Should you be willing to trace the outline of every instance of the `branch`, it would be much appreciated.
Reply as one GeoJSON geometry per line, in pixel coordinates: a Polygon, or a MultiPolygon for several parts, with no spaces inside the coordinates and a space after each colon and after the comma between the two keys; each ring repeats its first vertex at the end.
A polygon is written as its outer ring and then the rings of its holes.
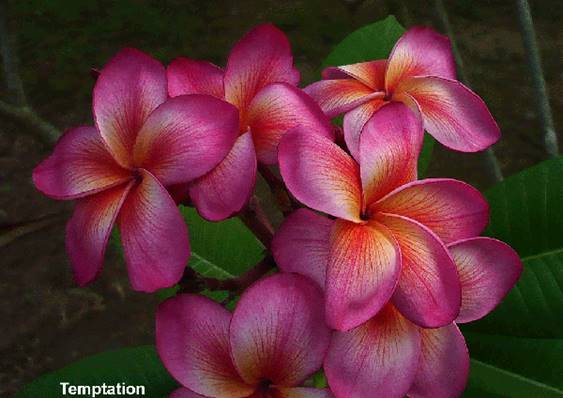
{"type": "Polygon", "coordinates": [[[67,212],[61,212],[44,216],[31,220],[5,225],[0,225],[0,247],[6,246],[17,239],[26,235],[46,228],[59,223],[65,218],[67,212]]]}
{"type": "Polygon", "coordinates": [[[271,223],[268,219],[265,213],[259,204],[259,200],[257,197],[253,196],[247,206],[239,215],[239,217],[243,222],[255,235],[262,243],[265,248],[269,248],[273,237],[274,230],[271,223]]]}
{"type": "Polygon", "coordinates": [[[292,211],[300,207],[298,203],[294,200],[287,190],[282,180],[275,175],[268,167],[260,164],[258,168],[260,173],[268,185],[273,196],[279,209],[283,214],[285,216],[289,215],[292,211]]]}
{"type": "Polygon", "coordinates": [[[30,130],[30,134],[34,135],[43,143],[50,146],[54,144],[60,136],[61,134],[59,130],[51,124],[42,118],[28,106],[19,107],[12,105],[0,100],[0,114],[10,119],[19,124],[31,129],[36,133],[32,134],[30,130]]]}

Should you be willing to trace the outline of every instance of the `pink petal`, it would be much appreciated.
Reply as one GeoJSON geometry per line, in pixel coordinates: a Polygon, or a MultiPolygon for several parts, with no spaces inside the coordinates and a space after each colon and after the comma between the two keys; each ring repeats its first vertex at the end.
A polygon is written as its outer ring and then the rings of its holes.
{"type": "Polygon", "coordinates": [[[179,57],[172,61],[166,71],[168,86],[168,94],[172,97],[189,94],[205,94],[214,96],[223,100],[224,96],[223,77],[224,73],[222,69],[210,62],[194,60],[183,57],[179,57]]]}
{"type": "Polygon", "coordinates": [[[450,325],[437,329],[420,329],[421,341],[421,354],[419,366],[414,382],[407,395],[412,398],[442,398],[459,397],[464,391],[469,371],[469,354],[463,336],[455,324],[451,323],[450,325]]]}
{"type": "MultiPolygon", "coordinates": [[[[300,387],[294,388],[277,388],[272,398],[333,398],[333,396],[329,390],[325,389],[308,388],[300,387]]],[[[260,396],[256,398],[261,398],[260,396]]]]}
{"type": "Polygon", "coordinates": [[[373,99],[382,97],[382,94],[376,92],[371,88],[356,80],[350,79],[337,79],[333,80],[322,80],[314,83],[306,87],[304,91],[316,101],[327,116],[332,118],[342,113],[347,112],[360,105],[373,99]]]}
{"type": "Polygon", "coordinates": [[[327,138],[303,131],[299,129],[286,134],[279,147],[279,156],[280,170],[287,187],[296,198],[309,207],[332,215],[336,217],[360,222],[361,200],[361,185],[358,166],[344,150],[327,138]]]}
{"type": "Polygon", "coordinates": [[[209,398],[196,393],[195,393],[188,389],[182,387],[177,389],[171,394],[170,394],[168,398],[209,398]]]}
{"type": "Polygon", "coordinates": [[[384,90],[384,85],[385,73],[387,61],[385,60],[376,60],[346,65],[326,68],[323,72],[323,79],[340,79],[350,77],[355,79],[376,91],[384,90]]]}
{"type": "Polygon", "coordinates": [[[433,232],[423,225],[405,217],[391,215],[379,214],[377,220],[386,226],[393,234],[400,247],[402,263],[401,273],[398,284],[393,296],[393,302],[399,311],[411,321],[422,327],[439,327],[451,323],[458,316],[461,303],[461,288],[456,267],[445,246],[433,232]]]}
{"type": "Polygon", "coordinates": [[[229,326],[231,319],[231,314],[220,305],[205,297],[188,294],[183,294],[167,300],[159,305],[156,315],[156,342],[158,353],[164,365],[173,377],[184,386],[195,392],[206,396],[217,397],[246,397],[252,393],[253,388],[245,384],[240,377],[230,357],[229,332],[229,326]]]}
{"type": "Polygon", "coordinates": [[[298,385],[320,368],[329,343],[330,333],[324,322],[322,292],[320,288],[307,278],[296,274],[278,274],[265,278],[256,283],[244,292],[234,312],[230,328],[230,340],[233,360],[243,379],[248,383],[254,385],[267,380],[278,386],[291,387],[298,385]]]}
{"type": "Polygon", "coordinates": [[[278,146],[283,134],[289,130],[299,126],[310,134],[318,134],[334,140],[334,133],[329,121],[314,100],[299,89],[286,83],[278,83],[266,86],[254,97],[249,107],[247,121],[255,144],[258,160],[262,163],[275,165],[278,161],[278,146]]]}
{"type": "Polygon", "coordinates": [[[286,272],[295,272],[309,277],[324,288],[329,254],[329,238],[334,221],[306,209],[298,209],[287,217],[274,236],[272,243],[272,253],[280,269],[286,272]]]}
{"type": "Polygon", "coordinates": [[[396,188],[417,179],[417,172],[418,156],[420,152],[424,133],[420,119],[407,107],[403,104],[391,103],[377,111],[366,124],[361,135],[359,152],[361,176],[365,202],[368,206],[396,188]]]}
{"type": "Polygon", "coordinates": [[[343,128],[345,141],[349,151],[358,162],[360,158],[359,152],[360,140],[360,136],[366,122],[383,106],[388,103],[382,99],[377,98],[358,106],[345,114],[343,120],[343,128]]]}
{"type": "Polygon", "coordinates": [[[453,241],[479,235],[487,225],[489,217],[489,207],[485,199],[479,191],[464,182],[451,179],[424,179],[407,184],[395,190],[373,205],[370,211],[374,214],[378,211],[400,215],[416,220],[432,230],[445,244],[453,241]]]}
{"type": "Polygon", "coordinates": [[[189,193],[192,200],[199,213],[209,221],[219,221],[227,218],[240,211],[246,204],[254,189],[256,177],[257,164],[255,151],[251,133],[247,132],[238,138],[228,155],[213,170],[191,183],[189,187],[189,193]]]}
{"type": "Polygon", "coordinates": [[[33,181],[37,189],[48,196],[57,199],[72,199],[93,194],[112,187],[119,185],[132,178],[130,172],[124,169],[117,164],[105,147],[98,131],[93,127],[78,127],[65,132],[56,145],[52,154],[38,165],[33,171],[33,181]]]}
{"type": "Polygon", "coordinates": [[[481,318],[493,310],[502,300],[518,280],[522,271],[522,263],[517,253],[509,246],[503,242],[490,238],[478,237],[452,243],[449,248],[457,266],[461,281],[462,297],[461,311],[455,322],[462,323],[470,322],[481,318]]]}
{"type": "Polygon", "coordinates": [[[451,79],[456,79],[456,70],[455,63],[449,39],[429,28],[425,27],[415,27],[408,30],[398,41],[395,45],[388,60],[385,79],[386,89],[390,95],[394,92],[398,84],[412,76],[436,76],[451,79]]]}
{"type": "Polygon", "coordinates": [[[88,284],[96,278],[102,268],[106,246],[117,215],[132,185],[131,183],[121,185],[78,200],[72,217],[66,225],[66,249],[70,260],[75,281],[81,286],[88,284]]]}
{"type": "Polygon", "coordinates": [[[326,282],[326,302],[327,322],[332,328],[344,331],[355,327],[371,318],[385,305],[392,295],[398,280],[401,268],[400,251],[390,232],[383,226],[377,223],[367,224],[356,224],[342,220],[336,220],[331,233],[329,259],[326,282]]]}
{"type": "Polygon", "coordinates": [[[202,176],[218,165],[230,151],[238,135],[238,113],[234,107],[226,102],[207,95],[186,95],[172,98],[168,100],[152,113],[139,133],[134,150],[135,165],[148,169],[164,186],[186,182],[202,176]]]}
{"type": "Polygon", "coordinates": [[[273,25],[265,24],[256,27],[246,34],[233,48],[228,59],[224,80],[226,100],[236,106],[241,111],[241,127],[246,125],[246,112],[251,101],[258,91],[270,83],[283,82],[295,85],[299,82],[299,72],[294,68],[290,45],[284,33],[273,25]]]}
{"type": "Polygon", "coordinates": [[[143,181],[132,189],[119,214],[119,225],[125,258],[132,287],[139,291],[150,292],[173,285],[178,282],[182,275],[190,254],[187,227],[175,203],[166,190],[150,172],[140,169],[140,176],[143,181]]]}
{"type": "Polygon", "coordinates": [[[398,94],[393,98],[399,101],[403,101],[413,109],[420,108],[423,117],[425,130],[441,143],[451,149],[464,152],[473,152],[483,150],[495,143],[500,137],[500,130],[482,99],[469,89],[459,82],[436,77],[410,78],[398,87],[398,94]]]}
{"type": "Polygon", "coordinates": [[[125,167],[131,166],[132,162],[131,155],[136,138],[139,131],[152,111],[167,99],[167,88],[165,68],[156,60],[136,49],[127,48],[120,51],[102,70],[96,82],[93,93],[93,111],[95,123],[110,151],[119,164],[125,167]]]}
{"type": "Polygon", "coordinates": [[[415,376],[420,352],[420,339],[417,327],[401,316],[392,305],[388,305],[376,316],[355,329],[345,332],[335,332],[323,367],[330,387],[337,398],[371,398],[375,397],[394,398],[402,398],[409,388],[415,376]]]}

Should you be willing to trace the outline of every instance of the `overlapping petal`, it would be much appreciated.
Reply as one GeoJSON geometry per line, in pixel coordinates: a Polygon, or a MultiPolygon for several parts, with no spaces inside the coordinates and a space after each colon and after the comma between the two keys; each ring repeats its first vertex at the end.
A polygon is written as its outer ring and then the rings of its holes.
{"type": "Polygon", "coordinates": [[[345,112],[347,112],[356,107],[373,99],[384,97],[381,93],[374,92],[373,89],[354,79],[335,79],[333,80],[322,80],[314,83],[306,87],[304,91],[316,101],[327,116],[331,118],[345,112]]]}
{"type": "Polygon", "coordinates": [[[131,166],[132,162],[131,156],[137,134],[152,111],[165,101],[167,97],[167,86],[165,69],[159,62],[136,49],[127,48],[120,51],[102,70],[96,82],[93,93],[93,111],[95,123],[110,151],[118,163],[125,167],[131,166]]]}
{"type": "Polygon", "coordinates": [[[253,388],[245,384],[240,377],[230,357],[229,334],[229,327],[231,315],[226,309],[209,299],[201,296],[183,294],[167,300],[159,305],[156,316],[156,344],[159,355],[163,363],[172,376],[184,386],[191,390],[177,394],[181,397],[195,397],[190,395],[191,391],[210,397],[229,397],[236,398],[245,397],[253,393],[253,388]]]}
{"type": "Polygon", "coordinates": [[[187,95],[171,98],[163,104],[150,115],[139,134],[134,149],[135,165],[148,169],[164,185],[183,183],[202,176],[216,166],[230,151],[238,135],[238,113],[236,108],[226,102],[207,95],[187,95]]]}
{"type": "Polygon", "coordinates": [[[501,301],[518,280],[522,271],[522,263],[517,253],[509,246],[503,242],[490,238],[478,237],[452,243],[449,248],[457,266],[461,282],[462,296],[461,312],[455,322],[462,323],[470,322],[481,318],[493,310],[501,301]]]}
{"type": "Polygon", "coordinates": [[[386,60],[375,60],[373,61],[364,62],[334,67],[327,68],[322,72],[323,79],[340,79],[350,77],[355,79],[361,82],[375,91],[385,90],[384,80],[387,62],[386,60]]]}
{"type": "Polygon", "coordinates": [[[360,221],[361,201],[361,185],[358,165],[338,146],[327,138],[306,132],[299,129],[286,134],[279,147],[279,160],[281,173],[285,183],[293,195],[304,204],[310,207],[337,217],[354,221],[360,221]]]}
{"type": "Polygon", "coordinates": [[[257,93],[250,103],[247,118],[247,122],[253,137],[257,155],[259,161],[266,164],[276,164],[278,160],[278,146],[283,134],[289,130],[299,126],[310,134],[318,134],[334,140],[334,134],[329,121],[314,100],[299,89],[286,83],[277,83],[268,85],[257,93]]]}
{"type": "Polygon", "coordinates": [[[393,215],[379,214],[376,219],[385,225],[392,233],[399,245],[401,252],[402,265],[400,278],[393,296],[393,302],[400,312],[411,321],[422,327],[438,327],[446,325],[454,321],[458,314],[461,302],[461,289],[458,274],[454,263],[445,246],[434,233],[422,224],[407,218],[393,215]]]}
{"type": "Polygon", "coordinates": [[[58,141],[52,154],[35,168],[33,172],[33,181],[37,189],[48,196],[57,199],[72,199],[93,194],[102,190],[121,184],[131,178],[129,172],[118,165],[105,147],[98,131],[93,127],[78,127],[67,131],[58,141]]]}
{"type": "Polygon", "coordinates": [[[407,184],[395,190],[373,205],[371,210],[374,214],[378,211],[400,215],[416,220],[431,229],[445,244],[458,240],[479,235],[487,225],[489,217],[489,208],[487,202],[479,191],[467,184],[457,180],[449,179],[424,179],[407,184]]]}
{"type": "Polygon", "coordinates": [[[258,281],[243,294],[233,315],[230,328],[230,338],[233,360],[241,376],[247,383],[255,385],[265,380],[270,380],[275,386],[290,387],[298,385],[320,368],[329,343],[330,333],[324,322],[322,292],[320,288],[307,278],[300,275],[287,273],[274,275],[258,281]]]}
{"type": "Polygon", "coordinates": [[[287,218],[276,232],[272,242],[272,253],[280,269],[286,272],[294,272],[307,276],[318,283],[320,287],[324,288],[329,255],[329,243],[331,231],[334,221],[326,217],[319,215],[308,209],[298,209],[287,218]]]}
{"type": "Polygon", "coordinates": [[[275,391],[272,398],[333,398],[333,396],[329,390],[325,389],[321,389],[300,387],[293,388],[280,388],[275,391]]]}
{"type": "Polygon", "coordinates": [[[382,225],[377,223],[365,224],[357,224],[343,220],[336,220],[331,233],[326,285],[326,313],[328,325],[337,330],[348,330],[357,326],[371,318],[385,305],[392,295],[398,280],[401,268],[400,250],[390,232],[382,225]]]}
{"type": "Polygon", "coordinates": [[[173,285],[178,282],[182,275],[190,254],[187,227],[175,203],[166,190],[152,174],[145,170],[139,170],[141,182],[132,189],[122,207],[119,217],[119,225],[125,258],[132,287],[136,290],[150,292],[173,285]]]}
{"type": "Polygon", "coordinates": [[[414,109],[418,106],[423,116],[425,130],[441,143],[451,149],[466,152],[473,152],[483,150],[495,143],[501,137],[499,128],[482,99],[460,82],[432,76],[429,77],[415,77],[402,82],[397,89],[396,100],[403,101],[414,109]]]}
{"type": "Polygon", "coordinates": [[[257,164],[256,155],[251,133],[247,132],[239,137],[229,153],[213,170],[189,184],[189,195],[198,211],[204,218],[213,221],[217,221],[225,219],[241,210],[247,202],[255,186],[257,164]]]}
{"type": "Polygon", "coordinates": [[[222,69],[210,62],[195,60],[183,57],[179,57],[172,61],[166,70],[168,87],[168,92],[171,97],[190,94],[205,94],[214,96],[221,99],[224,99],[224,92],[223,79],[224,73],[222,69]]]}
{"type": "Polygon", "coordinates": [[[418,328],[400,315],[392,305],[388,305],[381,310],[378,315],[355,329],[345,332],[335,332],[324,364],[324,368],[330,388],[337,397],[371,398],[375,397],[396,398],[402,398],[408,390],[415,376],[418,365],[418,358],[420,354],[420,339],[418,328]]]}
{"type": "Polygon", "coordinates": [[[343,129],[345,141],[348,149],[353,157],[358,161],[360,160],[359,150],[361,133],[367,121],[383,106],[388,103],[384,100],[379,98],[376,98],[356,107],[345,114],[343,118],[343,129]]]}

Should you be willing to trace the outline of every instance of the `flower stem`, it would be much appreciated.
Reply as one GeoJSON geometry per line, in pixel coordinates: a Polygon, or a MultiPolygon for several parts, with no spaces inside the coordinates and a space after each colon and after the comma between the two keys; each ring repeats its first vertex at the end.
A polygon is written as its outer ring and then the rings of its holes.
{"type": "Polygon", "coordinates": [[[261,242],[267,250],[269,249],[273,236],[274,230],[271,223],[260,205],[259,200],[255,195],[250,200],[246,208],[238,215],[241,220],[254,234],[261,242]]]}
{"type": "Polygon", "coordinates": [[[268,185],[276,202],[276,205],[285,217],[289,215],[294,210],[300,207],[299,205],[288,192],[282,180],[271,171],[271,169],[264,165],[259,165],[258,168],[260,173],[268,185]]]}

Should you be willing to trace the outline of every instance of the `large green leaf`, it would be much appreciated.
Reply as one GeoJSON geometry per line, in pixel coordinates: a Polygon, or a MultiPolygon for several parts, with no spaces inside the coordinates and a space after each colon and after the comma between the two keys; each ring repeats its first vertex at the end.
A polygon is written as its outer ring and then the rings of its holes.
{"type": "Polygon", "coordinates": [[[67,382],[73,385],[84,385],[91,386],[104,384],[109,385],[115,385],[121,383],[134,386],[146,386],[146,397],[165,397],[178,386],[169,375],[161,363],[153,346],[134,347],[101,353],[78,361],[61,369],[40,377],[24,388],[17,394],[15,398],[58,398],[62,396],[61,382],[67,382]]]}

